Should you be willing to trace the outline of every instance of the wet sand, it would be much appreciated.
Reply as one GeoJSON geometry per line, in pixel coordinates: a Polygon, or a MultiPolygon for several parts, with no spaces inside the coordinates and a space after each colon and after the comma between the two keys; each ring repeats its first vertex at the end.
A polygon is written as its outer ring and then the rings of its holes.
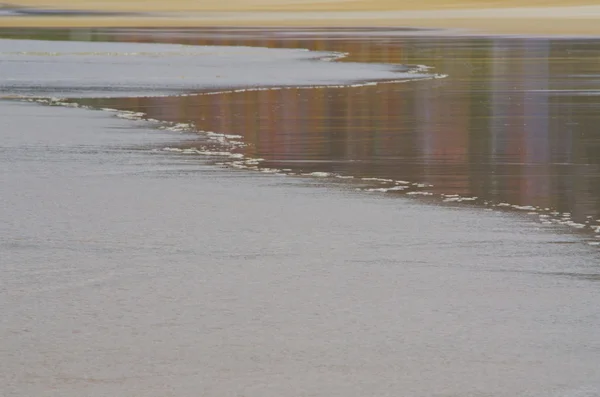
{"type": "MultiPolygon", "coordinates": [[[[596,67],[597,42],[588,40],[545,40],[489,38],[449,38],[415,32],[381,30],[319,30],[279,31],[206,29],[202,30],[140,31],[97,32],[104,40],[177,42],[201,45],[267,46],[273,48],[299,47],[350,54],[341,63],[429,65],[429,75],[443,74],[449,77],[408,83],[310,89],[288,87],[282,90],[224,89],[219,95],[196,95],[181,97],[75,101],[96,107],[114,107],[142,114],[146,117],[190,125],[201,130],[240,136],[247,145],[234,151],[248,160],[228,161],[232,166],[298,174],[317,173],[347,182],[354,181],[359,188],[396,195],[406,195],[440,202],[479,205],[498,210],[517,210],[544,223],[565,224],[582,233],[582,237],[595,245],[600,234],[600,166],[597,154],[600,138],[594,126],[598,124],[598,85],[596,67]]],[[[174,146],[172,150],[202,149],[206,144],[190,142],[186,147],[174,146]]],[[[206,151],[222,150],[209,147],[206,151]]]]}
{"type": "Polygon", "coordinates": [[[565,6],[594,5],[595,1],[587,0],[505,0],[501,1],[485,0],[454,1],[446,0],[399,1],[393,0],[259,0],[225,0],[217,2],[204,0],[174,0],[167,3],[156,0],[121,1],[115,0],[99,0],[91,2],[83,2],[76,0],[20,0],[13,3],[16,5],[40,8],[44,7],[67,8],[83,10],[165,12],[216,11],[279,11],[283,10],[294,11],[366,11],[389,10],[434,10],[492,8],[565,6]]]}
{"type": "Polygon", "coordinates": [[[308,51],[302,48],[274,49],[257,46],[190,46],[174,44],[130,43],[105,43],[78,41],[48,41],[0,39],[0,58],[7,65],[3,67],[4,79],[0,83],[1,96],[68,97],[127,97],[180,95],[193,93],[200,90],[253,87],[267,88],[330,85],[347,85],[378,81],[399,81],[441,77],[414,66],[351,62],[336,63],[332,61],[347,56],[339,52],[308,51]],[[294,74],[288,70],[297,70],[294,74]]]}
{"type": "Polygon", "coordinates": [[[265,14],[246,15],[242,18],[237,15],[221,14],[194,18],[165,17],[155,18],[150,17],[142,18],[113,17],[109,19],[105,18],[91,17],[66,18],[62,17],[46,17],[42,20],[38,17],[13,17],[0,20],[0,27],[25,27],[29,28],[50,27],[61,28],[65,27],[80,28],[105,27],[131,27],[154,28],[185,27],[192,28],[205,26],[206,27],[283,27],[388,27],[395,28],[400,27],[449,29],[455,33],[489,35],[568,36],[600,36],[598,18],[572,18],[550,17],[542,19],[534,18],[503,19],[492,17],[475,18],[455,17],[450,19],[446,18],[391,18],[387,15],[367,20],[360,18],[348,18],[345,14],[326,15],[320,14],[314,19],[298,19],[296,13],[283,15],[265,14]]]}
{"type": "Polygon", "coordinates": [[[555,35],[600,35],[600,7],[593,2],[585,1],[571,2],[562,1],[544,2],[531,0],[524,2],[511,1],[505,2],[486,1],[457,3],[448,0],[414,2],[374,1],[296,1],[292,3],[276,1],[228,1],[220,3],[179,1],[175,2],[144,2],[142,8],[138,2],[101,2],[85,3],[61,0],[53,2],[30,0],[19,4],[36,7],[46,6],[101,11],[142,11],[149,14],[145,16],[99,17],[13,17],[0,19],[0,27],[184,27],[219,26],[358,27],[362,26],[381,27],[406,27],[460,29],[477,33],[555,35]]]}
{"type": "MultiPolygon", "coordinates": [[[[283,396],[460,396],[529,397],[597,396],[600,390],[598,291],[598,242],[588,223],[585,234],[566,225],[576,216],[597,213],[598,205],[597,42],[403,36],[407,32],[276,32],[207,30],[201,31],[12,31],[10,37],[263,46],[349,52],[346,62],[430,65],[449,78],[354,87],[259,90],[261,82],[220,94],[177,97],[46,100],[61,107],[0,100],[0,183],[0,250],[0,310],[0,382],[7,397],[97,395],[278,397],[283,396]],[[561,209],[556,223],[534,214],[457,202],[476,192],[483,197],[516,203],[544,203],[561,209]],[[404,186],[403,177],[413,191],[447,193],[430,202],[389,187],[404,186]],[[72,104],[117,108],[113,111],[68,108],[72,104]],[[356,175],[357,182],[334,177],[356,175]]],[[[90,53],[49,54],[58,43],[44,42],[47,53],[17,52],[16,42],[1,55],[13,62],[54,61],[70,56],[90,62],[90,53]]],[[[14,68],[25,74],[9,88],[16,91],[32,80],[28,93],[57,94],[65,87],[49,85],[35,69],[14,68]]],[[[73,68],[69,88],[99,94],[81,68],[73,68]]],[[[137,59],[115,43],[98,53],[113,56],[113,65],[137,59]]],[[[159,75],[162,86],[185,92],[173,75],[159,75]]],[[[107,82],[115,70],[98,67],[95,81],[107,82]]],[[[143,66],[127,79],[148,86],[143,66]]],[[[174,74],[181,53],[164,54],[174,74]]],[[[292,75],[308,61],[296,58],[287,70],[292,75]]]]}
{"type": "Polygon", "coordinates": [[[135,395],[147,397],[244,396],[254,397],[309,396],[412,396],[481,395],[499,397],[595,396],[600,391],[598,354],[598,252],[571,235],[527,219],[473,207],[448,208],[400,198],[393,199],[325,184],[317,178],[294,178],[214,166],[202,158],[157,150],[198,138],[193,134],[157,130],[152,123],[116,118],[115,113],[0,101],[0,115],[3,119],[1,157],[0,298],[0,380],[5,397],[61,397],[135,395]]]}

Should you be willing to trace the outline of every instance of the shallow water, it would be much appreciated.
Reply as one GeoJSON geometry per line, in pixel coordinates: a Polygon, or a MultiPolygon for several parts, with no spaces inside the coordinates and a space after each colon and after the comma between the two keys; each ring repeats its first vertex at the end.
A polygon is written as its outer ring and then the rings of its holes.
{"type": "MultiPolygon", "coordinates": [[[[82,100],[76,102],[147,112],[149,118],[195,123],[201,129],[240,134],[248,145],[231,148],[221,136],[192,133],[182,126],[139,120],[138,115],[0,100],[0,220],[0,383],[2,396],[276,396],[576,396],[597,396],[600,392],[598,285],[600,256],[596,248],[585,243],[594,236],[576,234],[566,227],[529,216],[472,205],[456,206],[355,189],[389,185],[380,183],[270,174],[214,164],[237,160],[162,149],[220,148],[266,158],[260,167],[286,167],[295,172],[335,172],[340,174],[430,182],[435,186],[409,189],[460,189],[471,176],[466,158],[491,159],[476,136],[490,119],[454,119],[481,105],[476,99],[445,112],[449,99],[430,108],[430,118],[408,114],[428,102],[471,92],[454,89],[471,81],[465,78],[348,89],[288,90],[177,98],[82,100]],[[450,145],[472,126],[475,132],[464,153],[425,150],[449,133],[445,144],[450,145]],[[446,167],[426,168],[437,161],[446,167]],[[432,145],[418,146],[419,137],[432,145]],[[369,90],[380,89],[383,100],[369,90]],[[443,130],[441,121],[454,122],[443,130]]],[[[510,183],[498,191],[521,192],[522,186],[510,183]]],[[[525,178],[511,169],[504,163],[507,178],[525,178]]],[[[490,177],[482,166],[481,185],[490,177]]],[[[572,155],[569,170],[582,158],[572,155]]]]}
{"type": "Polygon", "coordinates": [[[333,32],[308,30],[297,32],[242,30],[232,30],[125,31],[97,33],[102,39],[175,42],[190,44],[250,45],[346,52],[348,61],[432,65],[431,73],[448,74],[447,78],[408,84],[382,84],[375,86],[307,90],[251,91],[212,96],[136,99],[89,103],[144,112],[154,118],[193,123],[198,129],[242,136],[249,145],[244,151],[245,155],[265,159],[264,167],[293,170],[297,172],[329,172],[341,175],[406,181],[426,185],[425,194],[458,195],[482,205],[538,212],[543,218],[571,224],[593,232],[600,224],[600,151],[599,112],[600,105],[599,41],[585,39],[538,39],[457,37],[415,36],[416,32],[358,32],[355,38],[347,31],[333,32]]]}
{"type": "MultiPolygon", "coordinates": [[[[0,101],[4,124],[2,160],[2,245],[0,373],[4,396],[104,396],[108,395],[177,396],[280,396],[284,395],[339,396],[387,395],[592,396],[600,391],[598,356],[598,251],[581,243],[578,238],[518,217],[478,209],[436,207],[405,199],[391,199],[354,190],[328,187],[314,180],[218,168],[196,158],[149,150],[156,145],[172,144],[173,132],[158,131],[149,124],[110,117],[110,113],[0,101]]],[[[194,138],[184,133],[177,140],[194,138]]]]}
{"type": "Polygon", "coordinates": [[[195,92],[202,89],[214,89],[226,87],[267,87],[357,84],[367,81],[411,80],[436,77],[416,68],[396,65],[352,62],[336,63],[329,61],[345,56],[341,53],[292,49],[276,49],[242,46],[195,46],[171,44],[131,43],[104,43],[100,42],[21,40],[0,39],[0,59],[3,64],[0,88],[3,96],[52,97],[64,98],[73,97],[129,97],[174,95],[195,92]]]}

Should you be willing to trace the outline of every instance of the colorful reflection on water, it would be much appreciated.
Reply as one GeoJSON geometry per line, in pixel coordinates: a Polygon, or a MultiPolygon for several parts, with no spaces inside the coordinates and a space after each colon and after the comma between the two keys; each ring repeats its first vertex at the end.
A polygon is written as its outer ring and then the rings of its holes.
{"type": "MultiPolygon", "coordinates": [[[[349,61],[421,64],[433,67],[435,72],[450,75],[446,79],[348,88],[293,88],[269,91],[254,91],[167,98],[136,98],[86,101],[95,105],[145,112],[152,118],[177,122],[192,122],[200,130],[242,135],[248,146],[240,150],[246,155],[265,159],[264,166],[291,169],[297,172],[330,172],[342,175],[402,180],[429,185],[428,192],[478,198],[478,202],[505,203],[571,213],[574,220],[594,226],[600,214],[600,40],[448,37],[401,35],[396,32],[380,32],[372,36],[356,33],[307,30],[294,32],[247,30],[206,29],[166,31],[147,30],[87,31],[87,38],[97,40],[169,42],[205,45],[246,45],[276,47],[296,47],[347,52],[349,61]]],[[[70,35],[81,35],[81,31],[70,31],[70,35]]]]}

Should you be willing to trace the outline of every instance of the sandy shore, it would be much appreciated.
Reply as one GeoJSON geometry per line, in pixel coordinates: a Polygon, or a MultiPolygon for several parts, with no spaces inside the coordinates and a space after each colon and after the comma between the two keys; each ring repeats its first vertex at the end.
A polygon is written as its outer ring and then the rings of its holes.
{"type": "Polygon", "coordinates": [[[445,0],[312,0],[221,0],[217,2],[206,0],[131,0],[127,1],[115,0],[99,0],[83,2],[79,0],[15,0],[14,4],[31,7],[47,7],[111,11],[145,11],[150,12],[179,11],[183,12],[196,11],[348,11],[414,10],[463,9],[490,8],[527,7],[594,5],[597,1],[585,0],[468,0],[463,1],[445,0]]]}
{"type": "Polygon", "coordinates": [[[600,5],[590,5],[591,1],[545,1],[531,0],[523,1],[509,0],[501,2],[495,1],[469,1],[458,3],[446,0],[424,0],[417,2],[400,2],[389,0],[364,1],[334,0],[289,0],[285,1],[269,0],[226,0],[218,2],[183,0],[168,2],[151,1],[147,2],[110,0],[83,2],[75,0],[55,0],[51,4],[46,0],[25,0],[20,2],[20,6],[103,11],[145,11],[147,15],[114,17],[16,16],[0,18],[0,27],[174,27],[229,26],[338,27],[407,27],[460,29],[468,32],[502,34],[549,35],[600,35],[600,5]]]}

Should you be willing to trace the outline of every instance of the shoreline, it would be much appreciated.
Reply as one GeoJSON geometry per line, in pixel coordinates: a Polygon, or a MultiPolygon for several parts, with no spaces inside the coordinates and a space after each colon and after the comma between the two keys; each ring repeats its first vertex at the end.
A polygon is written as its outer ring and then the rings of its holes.
{"type": "Polygon", "coordinates": [[[443,389],[460,396],[484,391],[506,397],[533,390],[533,396],[548,396],[554,390],[592,390],[597,358],[590,348],[600,321],[586,310],[597,300],[597,276],[589,268],[599,254],[570,234],[478,210],[460,210],[383,200],[323,187],[318,183],[224,170],[167,156],[129,149],[143,140],[152,144],[160,139],[144,128],[131,129],[123,122],[76,109],[50,109],[3,104],[1,111],[15,121],[1,131],[19,144],[4,161],[6,194],[4,245],[9,264],[3,267],[2,307],[5,319],[1,344],[9,360],[4,360],[0,378],[15,397],[39,395],[50,389],[65,397],[100,395],[194,396],[203,389],[208,397],[230,395],[249,389],[248,397],[292,396],[304,384],[311,395],[383,395],[414,388],[421,395],[433,395],[443,389]],[[511,375],[510,389],[496,381],[498,373],[511,375]],[[535,360],[544,360],[542,370],[530,369],[535,360]],[[407,368],[408,374],[398,379],[398,368],[407,368]],[[422,382],[419,376],[429,376],[437,382],[422,382]],[[468,333],[468,338],[455,338],[455,332],[468,333]],[[470,373],[481,374],[474,386],[470,373]],[[513,332],[506,332],[506,325],[516,324],[513,332]],[[571,360],[577,360],[578,366],[570,370],[571,360]],[[31,151],[48,153],[45,159],[31,151]],[[556,374],[549,385],[547,373],[556,374]]]}
{"type": "MultiPolygon", "coordinates": [[[[179,0],[168,12],[152,3],[143,11],[147,14],[132,15],[124,13],[133,11],[130,7],[113,4],[100,4],[96,9],[77,7],[69,0],[54,3],[55,10],[115,13],[122,12],[121,16],[81,15],[13,15],[0,17],[0,28],[173,28],[218,27],[337,28],[413,28],[450,30],[451,34],[487,35],[596,36],[600,36],[600,5],[573,5],[563,6],[556,2],[542,7],[535,1],[529,1],[518,7],[509,1],[508,6],[494,7],[494,2],[483,2],[476,8],[453,8],[445,0],[425,0],[422,10],[407,7],[402,10],[399,5],[394,7],[384,0],[375,1],[373,7],[380,6],[379,11],[359,8],[361,2],[350,3],[356,5],[349,8],[346,0],[330,0],[312,5],[303,3],[273,6],[269,9],[260,9],[256,0],[250,0],[245,8],[234,0],[226,0],[220,9],[198,6],[192,9],[186,9],[186,0],[179,0]]],[[[45,7],[42,2],[33,0],[23,3],[24,9],[29,9],[53,10],[45,7]]]]}
{"type": "Polygon", "coordinates": [[[434,30],[440,33],[456,36],[527,36],[550,37],[600,37],[600,22],[596,20],[567,20],[558,18],[541,20],[523,19],[508,25],[506,21],[497,19],[453,19],[449,20],[435,19],[407,20],[373,20],[369,21],[342,19],[331,22],[325,25],[319,20],[304,21],[300,20],[290,20],[283,24],[279,21],[273,20],[247,20],[243,21],[225,18],[214,22],[203,20],[186,20],[174,18],[114,18],[84,17],[80,18],[48,17],[41,21],[39,17],[19,17],[9,20],[0,20],[0,29],[17,29],[72,28],[76,29],[87,28],[155,28],[159,29],[178,28],[258,28],[262,27],[287,29],[316,28],[328,29],[345,28],[383,28],[398,29],[407,28],[424,30],[418,33],[425,35],[432,33],[427,30],[434,30]]]}
{"type": "MultiPolygon", "coordinates": [[[[472,204],[478,208],[494,209],[502,211],[507,210],[516,213],[523,213],[534,214],[540,217],[541,222],[555,222],[560,225],[571,226],[576,232],[579,228],[588,227],[589,219],[585,224],[575,222],[570,218],[551,217],[558,209],[525,204],[501,202],[478,197],[474,195],[459,195],[450,191],[433,193],[420,188],[435,185],[429,185],[423,181],[413,180],[405,183],[405,178],[394,180],[378,175],[359,178],[363,181],[370,181],[377,182],[376,186],[363,187],[363,191],[384,193],[402,191],[402,195],[411,196],[428,201],[433,199],[438,205],[443,204],[455,205],[472,204]]],[[[180,148],[169,148],[169,152],[173,151],[204,156],[224,156],[222,164],[233,169],[244,169],[254,171],[270,173],[278,173],[293,176],[305,176],[330,179],[334,181],[338,178],[343,179],[356,176],[322,170],[300,173],[290,170],[289,174],[279,169],[270,167],[268,160],[265,166],[261,157],[257,160],[252,155],[239,157],[236,151],[224,155],[229,147],[226,139],[221,143],[225,144],[216,151],[212,149],[180,148]]],[[[224,95],[250,91],[279,91],[288,89],[347,88],[374,84],[398,83],[402,81],[386,79],[382,81],[374,80],[366,80],[363,85],[354,83],[323,85],[281,85],[275,86],[261,85],[254,89],[235,85],[228,91],[225,86],[219,87],[206,87],[207,90],[217,89],[213,92],[209,92],[189,94],[185,90],[178,93],[155,95],[130,95],[110,97],[106,97],[108,101],[120,98],[169,98],[215,95],[224,95]]],[[[79,96],[67,95],[57,101],[52,98],[56,95],[51,96],[23,97],[10,98],[0,96],[0,99],[12,99],[30,101],[54,105],[73,107],[73,103],[80,105],[79,101],[85,98],[101,100],[102,96],[79,96]]],[[[135,112],[116,107],[109,108],[122,112],[127,119],[152,121],[157,120],[163,123],[172,123],[176,127],[181,128],[181,122],[152,117],[146,112],[135,112]]],[[[201,133],[209,131],[190,123],[190,129],[201,133]]],[[[427,78],[415,78],[414,81],[434,79],[439,75],[433,74],[427,78]]],[[[218,136],[227,137],[228,133],[214,128],[218,136]]],[[[91,106],[81,106],[88,109],[103,110],[103,107],[91,106]]],[[[231,147],[236,147],[237,140],[231,147]]],[[[106,44],[116,44],[107,41],[106,44]]]]}
{"type": "MultiPolygon", "coordinates": [[[[591,303],[598,301],[598,240],[540,215],[538,223],[530,208],[480,207],[473,198],[455,195],[399,197],[406,185],[429,190],[438,176],[457,186],[491,187],[511,198],[509,186],[521,192],[552,193],[520,182],[532,181],[530,157],[518,157],[526,165],[511,169],[473,160],[490,154],[481,145],[509,137],[526,152],[547,135],[532,134],[545,124],[531,115],[556,116],[551,123],[571,122],[571,140],[547,139],[559,145],[583,146],[582,132],[593,132],[594,109],[576,101],[561,102],[560,112],[548,113],[549,96],[533,93],[536,105],[519,93],[547,88],[531,76],[545,73],[548,84],[564,71],[551,68],[550,60],[560,63],[572,42],[541,40],[423,38],[410,43],[387,43],[389,65],[395,60],[442,59],[457,84],[401,91],[365,87],[338,96],[312,89],[299,92],[281,90],[190,98],[126,98],[88,103],[95,112],[81,106],[50,106],[0,101],[0,114],[4,114],[3,143],[4,226],[0,230],[7,259],[0,294],[5,319],[0,346],[6,354],[0,377],[15,397],[41,395],[50,389],[65,397],[86,395],[209,396],[273,397],[299,394],[327,396],[393,395],[409,389],[419,395],[493,395],[497,397],[567,395],[598,391],[598,358],[593,349],[600,321],[591,303]],[[318,169],[361,176],[331,184],[324,173],[279,175],[288,167],[306,168],[311,159],[318,169]],[[427,146],[430,162],[424,153],[379,169],[377,159],[401,158],[427,146]],[[502,57],[499,73],[509,78],[493,78],[490,56],[502,57]],[[348,185],[356,181],[372,187],[360,191],[348,185]],[[180,121],[204,135],[198,139],[180,121]],[[517,127],[491,129],[500,123],[517,127]]],[[[198,43],[189,60],[168,52],[164,44],[154,43],[155,52],[111,41],[107,34],[103,44],[77,41],[69,51],[51,51],[64,43],[43,42],[40,48],[25,48],[37,58],[20,64],[18,78],[51,86],[50,65],[68,59],[56,69],[80,88],[104,53],[114,65],[121,58],[137,60],[135,78],[179,76],[178,59],[188,63],[216,53],[198,43]],[[164,61],[167,71],[152,71],[144,55],[164,61]],[[76,57],[86,57],[76,68],[65,68],[76,57]],[[50,61],[37,72],[26,67],[50,61]]],[[[385,40],[373,36],[348,48],[333,40],[324,45],[329,53],[370,53],[385,40]]],[[[589,185],[580,164],[556,197],[579,197],[589,185]]],[[[597,41],[588,41],[570,74],[595,72],[597,41]]],[[[229,63],[251,71],[248,51],[239,46],[229,63]]],[[[111,81],[128,73],[101,67],[98,71],[111,81]]],[[[308,68],[305,60],[295,68],[280,68],[295,76],[308,68]]],[[[25,58],[13,42],[3,55],[25,58]]],[[[545,169],[552,181],[561,182],[554,167],[545,169]]],[[[581,200],[565,200],[577,215],[581,200]]],[[[257,65],[271,79],[270,62],[257,65]]],[[[186,74],[208,74],[196,64],[186,74]]],[[[510,151],[493,152],[508,162],[510,151]]],[[[225,68],[211,64],[222,76],[225,68]]]]}

